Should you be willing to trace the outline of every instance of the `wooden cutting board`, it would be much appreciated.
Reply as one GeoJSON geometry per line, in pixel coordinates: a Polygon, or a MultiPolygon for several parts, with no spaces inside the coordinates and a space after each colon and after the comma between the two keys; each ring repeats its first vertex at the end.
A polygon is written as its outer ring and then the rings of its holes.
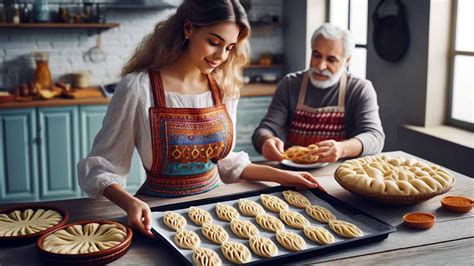
{"type": "Polygon", "coordinates": [[[63,92],[63,95],[68,98],[80,99],[81,98],[91,98],[104,97],[103,93],[102,92],[99,88],[85,88],[83,89],[75,89],[68,91],[63,92]]]}

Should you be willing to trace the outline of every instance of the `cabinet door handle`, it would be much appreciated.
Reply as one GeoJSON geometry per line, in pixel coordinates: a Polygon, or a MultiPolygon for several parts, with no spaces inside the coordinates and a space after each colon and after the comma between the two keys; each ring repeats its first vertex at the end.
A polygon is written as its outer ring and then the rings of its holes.
{"type": "Polygon", "coordinates": [[[39,137],[35,137],[33,140],[33,142],[34,144],[41,145],[41,138],[39,137]]]}

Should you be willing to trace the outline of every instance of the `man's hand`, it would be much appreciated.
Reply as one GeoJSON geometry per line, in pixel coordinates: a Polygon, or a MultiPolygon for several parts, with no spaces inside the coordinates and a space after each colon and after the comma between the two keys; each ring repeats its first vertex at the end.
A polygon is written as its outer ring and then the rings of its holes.
{"type": "Polygon", "coordinates": [[[269,137],[264,143],[262,147],[262,154],[266,160],[271,161],[279,161],[283,160],[283,158],[282,154],[284,151],[284,144],[282,140],[281,140],[277,137],[269,137]]]}
{"type": "Polygon", "coordinates": [[[335,162],[339,159],[343,157],[344,153],[344,145],[341,143],[334,140],[327,140],[316,143],[318,149],[314,154],[319,156],[318,162],[335,162]]]}

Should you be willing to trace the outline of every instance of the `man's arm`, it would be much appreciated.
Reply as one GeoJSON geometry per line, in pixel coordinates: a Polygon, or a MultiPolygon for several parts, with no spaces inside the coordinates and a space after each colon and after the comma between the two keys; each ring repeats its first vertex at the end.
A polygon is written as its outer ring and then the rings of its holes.
{"type": "Polygon", "coordinates": [[[385,136],[379,114],[379,107],[377,101],[377,94],[371,82],[367,82],[366,85],[353,101],[355,105],[353,109],[354,111],[355,127],[354,138],[361,142],[363,147],[360,156],[364,156],[376,154],[381,152],[384,146],[385,136]]]}
{"type": "Polygon", "coordinates": [[[265,141],[270,138],[275,136],[283,140],[286,139],[287,131],[287,125],[289,117],[289,81],[287,77],[286,77],[279,82],[271,103],[267,112],[267,113],[258,126],[254,132],[252,137],[252,141],[255,148],[258,152],[262,153],[262,147],[265,141]]]}

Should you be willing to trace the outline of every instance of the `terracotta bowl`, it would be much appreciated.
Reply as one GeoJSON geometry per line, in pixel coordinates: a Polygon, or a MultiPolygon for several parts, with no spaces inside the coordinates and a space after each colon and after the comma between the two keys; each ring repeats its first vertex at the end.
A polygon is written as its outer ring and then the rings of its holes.
{"type": "Polygon", "coordinates": [[[450,211],[465,213],[469,212],[473,207],[474,205],[474,200],[471,199],[466,197],[460,196],[446,196],[441,199],[441,203],[443,208],[450,211]]]}
{"type": "Polygon", "coordinates": [[[403,216],[404,223],[408,226],[412,228],[421,229],[427,229],[431,228],[434,224],[436,220],[436,218],[433,214],[427,213],[420,212],[416,213],[408,213],[403,216]]]}
{"type": "Polygon", "coordinates": [[[41,236],[37,241],[37,249],[41,260],[47,265],[60,265],[64,264],[71,265],[103,265],[115,261],[128,252],[132,239],[133,234],[130,228],[117,222],[105,220],[87,220],[61,226],[52,231],[47,234],[41,236]],[[43,248],[43,243],[46,237],[57,231],[73,225],[84,225],[89,223],[110,224],[116,224],[124,226],[127,231],[127,235],[124,241],[113,247],[100,251],[82,254],[61,254],[48,251],[43,248]]]}
{"type": "Polygon", "coordinates": [[[41,209],[52,210],[56,211],[62,215],[63,219],[59,223],[45,230],[36,233],[24,235],[5,237],[0,237],[0,243],[4,244],[30,242],[28,241],[33,241],[39,236],[43,234],[47,234],[49,232],[66,224],[69,219],[69,215],[67,211],[60,208],[49,205],[43,204],[32,204],[28,205],[17,205],[1,209],[0,208],[0,213],[4,214],[5,213],[9,213],[13,211],[18,210],[23,211],[29,209],[36,210],[41,209]]]}

